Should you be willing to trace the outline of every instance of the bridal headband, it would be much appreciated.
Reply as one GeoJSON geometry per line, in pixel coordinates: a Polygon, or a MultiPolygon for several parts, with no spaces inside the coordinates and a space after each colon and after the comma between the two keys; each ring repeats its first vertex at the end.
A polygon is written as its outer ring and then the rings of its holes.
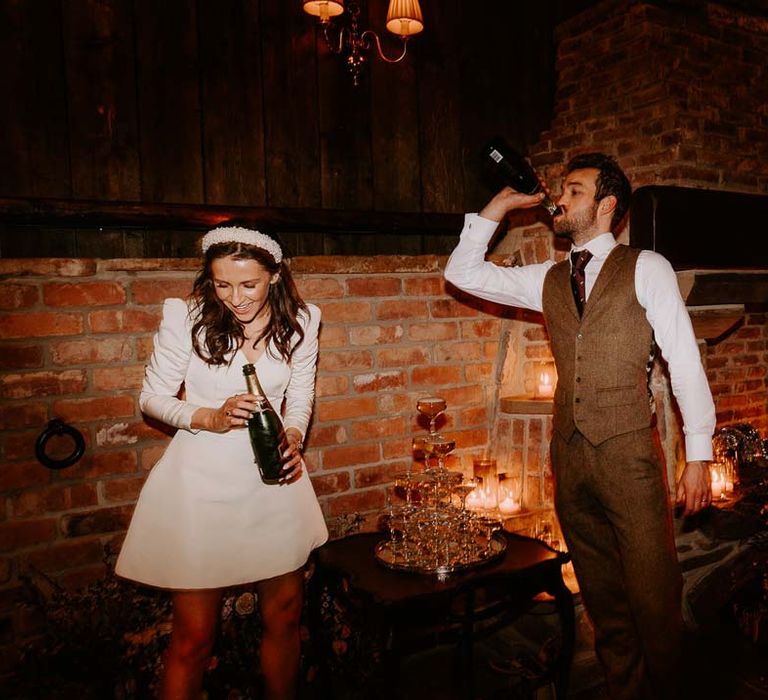
{"type": "Polygon", "coordinates": [[[214,228],[203,236],[202,241],[202,252],[204,253],[213,245],[224,243],[236,242],[261,248],[271,254],[277,264],[283,260],[283,253],[278,243],[267,235],[255,230],[234,226],[236,227],[222,227],[214,228]]]}

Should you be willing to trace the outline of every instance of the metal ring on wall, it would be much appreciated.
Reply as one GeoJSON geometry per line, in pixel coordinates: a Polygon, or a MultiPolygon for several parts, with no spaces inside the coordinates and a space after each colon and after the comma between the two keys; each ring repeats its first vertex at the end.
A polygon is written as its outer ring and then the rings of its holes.
{"type": "Polygon", "coordinates": [[[48,468],[57,470],[63,469],[76,463],[82,456],[85,450],[85,441],[80,431],[57,418],[49,422],[46,428],[37,439],[35,445],[35,453],[39,462],[48,468]],[[66,457],[59,459],[54,459],[48,456],[45,449],[48,442],[53,436],[66,436],[72,439],[74,446],[73,451],[66,457]]]}

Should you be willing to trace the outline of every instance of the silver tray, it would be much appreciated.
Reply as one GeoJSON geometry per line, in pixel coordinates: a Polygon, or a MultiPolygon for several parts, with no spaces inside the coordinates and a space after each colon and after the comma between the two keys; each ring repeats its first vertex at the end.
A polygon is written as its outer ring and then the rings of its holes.
{"type": "Polygon", "coordinates": [[[480,556],[467,562],[436,566],[416,565],[409,562],[401,555],[393,553],[390,539],[384,539],[374,547],[374,555],[379,562],[386,567],[394,570],[425,574],[435,574],[439,577],[452,573],[474,568],[488,564],[502,558],[507,548],[507,539],[499,533],[494,533],[490,541],[489,554],[485,556],[480,556]]]}

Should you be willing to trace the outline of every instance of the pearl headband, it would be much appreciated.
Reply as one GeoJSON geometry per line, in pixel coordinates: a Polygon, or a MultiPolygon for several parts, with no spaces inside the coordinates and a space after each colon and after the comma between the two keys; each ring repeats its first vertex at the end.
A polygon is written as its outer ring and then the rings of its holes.
{"type": "Polygon", "coordinates": [[[282,251],[278,243],[268,236],[258,231],[241,227],[218,227],[205,234],[202,239],[202,252],[204,253],[213,245],[224,243],[236,242],[261,248],[271,254],[276,263],[280,263],[283,258],[282,251]]]}

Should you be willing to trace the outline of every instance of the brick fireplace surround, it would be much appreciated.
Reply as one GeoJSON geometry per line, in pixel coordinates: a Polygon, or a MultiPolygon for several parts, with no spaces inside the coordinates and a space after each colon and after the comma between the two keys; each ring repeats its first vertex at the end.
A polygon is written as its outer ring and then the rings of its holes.
{"type": "MultiPolygon", "coordinates": [[[[163,297],[187,294],[196,265],[195,260],[0,260],[0,367],[0,445],[2,449],[0,535],[0,674],[13,664],[15,641],[35,634],[35,624],[18,605],[19,574],[35,566],[68,587],[78,587],[104,575],[103,546],[121,539],[143,480],[166,445],[169,435],[142,419],[136,402],[163,297]],[[73,424],[84,434],[88,449],[79,464],[52,472],[35,461],[33,443],[54,416],[73,424]]],[[[436,392],[448,400],[446,431],[456,438],[458,448],[450,466],[468,468],[472,453],[490,446],[498,453],[500,468],[522,477],[526,509],[551,508],[551,477],[547,451],[551,424],[548,415],[504,413],[499,398],[512,394],[530,395],[539,363],[551,360],[540,316],[488,305],[457,294],[442,282],[443,258],[425,257],[297,258],[291,263],[303,296],[322,307],[323,317],[315,415],[308,440],[307,464],[332,532],[342,531],[349,516],[361,514],[364,528],[374,527],[386,484],[411,462],[411,436],[424,429],[416,422],[415,397],[436,392]]],[[[556,190],[563,162],[576,152],[602,150],[616,155],[635,185],[664,184],[768,194],[768,20],[732,12],[717,3],[627,1],[602,3],[559,28],[556,118],[531,151],[535,163],[556,190]]],[[[768,315],[764,304],[746,309],[741,323],[724,338],[700,346],[717,405],[719,426],[747,421],[768,436],[768,315]]],[[[529,262],[563,255],[551,247],[551,232],[540,222],[516,224],[496,251],[529,262]]],[[[655,382],[661,411],[667,404],[662,376],[655,382]]],[[[673,442],[666,442],[671,471],[679,466],[673,442]]],[[[669,414],[661,426],[675,423],[669,414]]]]}

